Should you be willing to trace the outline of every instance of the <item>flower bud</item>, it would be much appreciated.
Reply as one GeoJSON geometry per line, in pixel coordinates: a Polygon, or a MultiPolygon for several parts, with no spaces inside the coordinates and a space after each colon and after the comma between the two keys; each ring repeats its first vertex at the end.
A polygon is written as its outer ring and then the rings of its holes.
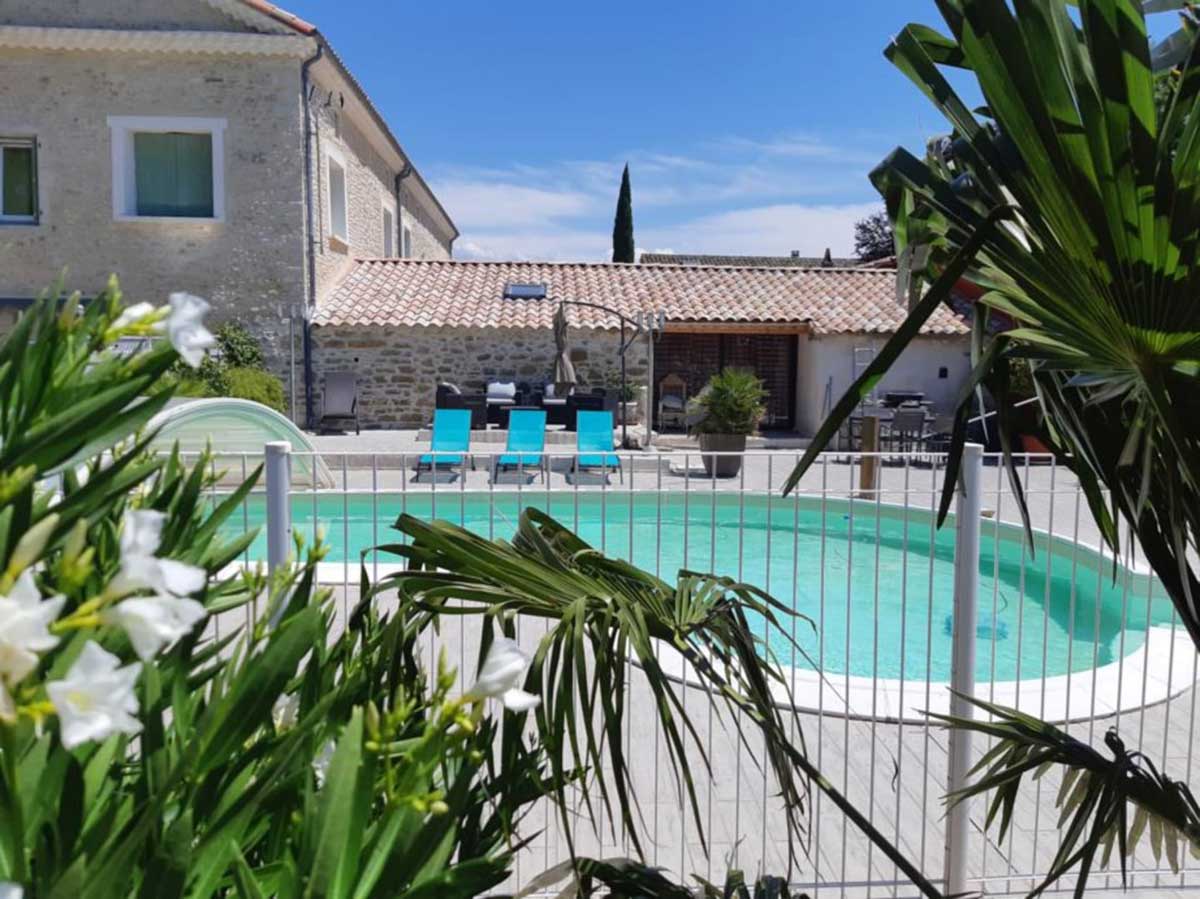
{"type": "Polygon", "coordinates": [[[54,529],[58,525],[59,517],[57,513],[51,513],[32,526],[20,539],[10,559],[8,569],[9,574],[14,577],[39,560],[54,529]]]}

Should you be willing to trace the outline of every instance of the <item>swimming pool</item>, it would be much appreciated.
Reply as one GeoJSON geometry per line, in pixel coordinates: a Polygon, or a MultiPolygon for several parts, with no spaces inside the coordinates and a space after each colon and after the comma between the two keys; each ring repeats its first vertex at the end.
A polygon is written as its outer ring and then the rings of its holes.
{"type": "MultiPolygon", "coordinates": [[[[298,493],[293,498],[293,524],[309,536],[321,525],[330,548],[329,561],[351,560],[350,582],[361,551],[396,539],[390,525],[402,511],[425,519],[442,518],[494,539],[511,537],[521,508],[532,506],[550,513],[598,548],[671,580],[680,567],[711,571],[753,583],[812,620],[815,628],[796,618],[784,621],[807,656],[794,650],[783,634],[767,632],[767,639],[784,664],[855,676],[947,682],[950,675],[954,529],[951,522],[935,532],[928,511],[858,501],[695,491],[689,495],[677,491],[521,493],[446,490],[437,492],[360,494],[298,493]]],[[[1171,624],[1173,607],[1152,579],[1122,570],[1114,583],[1111,562],[1092,549],[1041,535],[1032,555],[1015,526],[984,521],[980,564],[977,676],[980,682],[1039,679],[1104,666],[1142,647],[1149,627],[1171,624]]],[[[244,521],[252,527],[264,524],[263,501],[256,497],[248,501],[244,521]]],[[[265,559],[265,538],[261,533],[251,555],[265,559]]],[[[381,554],[380,565],[398,560],[381,554]]]]}

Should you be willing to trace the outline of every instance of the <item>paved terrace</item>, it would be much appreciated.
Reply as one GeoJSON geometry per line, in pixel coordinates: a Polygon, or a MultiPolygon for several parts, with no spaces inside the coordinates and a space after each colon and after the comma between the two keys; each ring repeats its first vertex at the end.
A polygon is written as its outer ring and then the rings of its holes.
{"type": "MultiPolygon", "coordinates": [[[[684,690],[712,764],[712,783],[700,788],[701,811],[711,843],[706,855],[690,818],[682,809],[645,684],[634,670],[630,690],[629,744],[651,861],[670,870],[719,878],[728,863],[753,871],[787,871],[786,835],[773,784],[736,741],[731,725],[708,714],[706,693],[694,687],[684,690]]],[[[946,732],[921,723],[874,721],[805,712],[798,716],[796,735],[827,776],[934,877],[941,871],[943,830],[941,800],[946,774],[946,732]]],[[[986,893],[1023,893],[1035,886],[1028,874],[1046,871],[1057,845],[1057,770],[1021,791],[1011,835],[1002,845],[983,831],[984,803],[974,804],[969,873],[986,893]]],[[[792,877],[820,896],[914,896],[912,887],[893,884],[897,872],[824,800],[812,804],[808,844],[792,877]]],[[[427,449],[414,432],[375,432],[356,437],[317,437],[316,442],[339,481],[356,488],[456,491],[489,488],[485,462],[453,484],[415,482],[413,472],[400,468],[402,456],[427,449]],[[374,468],[365,453],[378,453],[374,468]]],[[[1193,785],[1196,690],[1188,688],[1171,700],[1131,712],[1068,724],[1069,733],[1099,745],[1107,728],[1116,727],[1127,743],[1139,746],[1154,763],[1193,785]]],[[[748,456],[742,477],[714,483],[689,468],[681,452],[639,455],[623,483],[580,485],[580,490],[638,490],[777,491],[798,456],[795,449],[748,456]]],[[[1096,546],[1100,536],[1069,472],[1047,465],[1031,464],[1023,469],[1034,525],[1096,546]]],[[[936,501],[940,473],[930,466],[884,466],[880,500],[929,507],[936,501]]],[[[1183,896],[1200,888],[1200,871],[1176,877],[1144,847],[1136,856],[1132,895],[1183,896]]],[[[544,809],[537,809],[527,822],[528,832],[541,832],[521,857],[516,878],[523,883],[565,856],[565,842],[544,809]]],[[[803,479],[801,490],[845,495],[857,489],[857,468],[843,457],[831,456],[803,479]]],[[[598,835],[580,819],[578,852],[608,857],[633,854],[628,837],[606,822],[598,835]]],[[[1018,522],[1016,504],[1001,470],[985,468],[985,510],[1003,521],[1018,522]]],[[[464,670],[472,668],[477,640],[476,626],[450,621],[439,639],[464,670]]],[[[335,590],[338,620],[356,599],[353,576],[335,590]]],[[[546,626],[541,622],[521,622],[520,642],[530,650],[546,626]]],[[[1185,652],[1174,664],[1195,682],[1198,656],[1185,652]]],[[[1088,892],[1119,888],[1119,877],[1099,877],[1090,882],[1088,892]]],[[[550,475],[550,489],[574,489],[562,470],[550,475]]],[[[975,737],[976,756],[988,749],[988,741],[975,737]]],[[[944,685],[931,685],[930,694],[945,690],[944,685]]]]}

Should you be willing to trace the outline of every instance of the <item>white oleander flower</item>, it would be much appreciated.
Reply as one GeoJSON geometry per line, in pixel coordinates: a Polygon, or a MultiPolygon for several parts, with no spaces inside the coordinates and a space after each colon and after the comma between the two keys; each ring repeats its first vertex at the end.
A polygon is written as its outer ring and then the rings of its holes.
{"type": "Polygon", "coordinates": [[[60,640],[49,631],[49,625],[56,620],[66,600],[62,595],[43,599],[30,569],[26,569],[17,579],[7,596],[0,596],[0,680],[12,684],[18,683],[36,667],[39,654],[55,647],[60,640]]]}
{"type": "MultiPolygon", "coordinates": [[[[17,717],[15,703],[2,679],[0,679],[0,721],[8,723],[14,723],[17,717]]],[[[4,896],[0,893],[0,899],[4,896]]]]}
{"type": "Polygon", "coordinates": [[[141,731],[141,723],[134,717],[138,709],[135,687],[142,665],[137,662],[121,667],[120,660],[93,641],[88,641],[64,679],[48,683],[45,688],[60,720],[60,735],[63,746],[69,750],[87,741],[101,741],[116,733],[135,734],[141,731]]]}
{"type": "Polygon", "coordinates": [[[535,707],[540,703],[540,698],[519,689],[530,660],[514,641],[506,637],[498,637],[492,643],[477,680],[464,697],[469,700],[499,699],[507,709],[517,712],[526,711],[535,707]]]}
{"type": "Polygon", "coordinates": [[[116,625],[125,630],[138,656],[144,661],[149,661],[161,650],[167,649],[193,629],[207,615],[204,606],[192,599],[160,594],[148,597],[132,597],[124,600],[102,614],[105,623],[116,625]]]}
{"type": "Polygon", "coordinates": [[[299,694],[286,694],[279,696],[273,705],[272,716],[275,730],[280,733],[293,727],[297,721],[299,708],[299,694]]]}
{"type": "Polygon", "coordinates": [[[125,515],[121,537],[121,569],[109,588],[119,593],[126,593],[139,589],[147,589],[174,597],[183,597],[198,591],[206,584],[207,576],[203,569],[174,560],[157,558],[154,553],[158,551],[165,514],[151,510],[131,510],[125,515]]]}
{"type": "Polygon", "coordinates": [[[117,330],[121,330],[137,323],[156,312],[156,308],[150,303],[143,302],[124,308],[111,327],[117,330]]]}
{"type": "Polygon", "coordinates": [[[328,770],[336,749],[336,742],[331,738],[326,741],[317,757],[313,760],[312,765],[318,789],[323,786],[327,777],[328,770]]]}
{"type": "Polygon", "coordinates": [[[203,326],[203,318],[210,309],[209,304],[201,298],[187,293],[177,292],[169,295],[171,311],[166,323],[167,334],[173,346],[187,364],[194,368],[199,366],[207,350],[216,345],[216,338],[203,326]]]}

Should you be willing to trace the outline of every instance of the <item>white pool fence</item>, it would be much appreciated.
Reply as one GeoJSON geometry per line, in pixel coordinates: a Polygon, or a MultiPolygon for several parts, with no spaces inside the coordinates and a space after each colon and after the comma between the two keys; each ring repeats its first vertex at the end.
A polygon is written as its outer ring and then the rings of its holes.
{"type": "MultiPolygon", "coordinates": [[[[939,533],[934,526],[946,461],[940,454],[823,454],[790,496],[781,487],[800,457],[800,451],[747,451],[737,477],[709,479],[698,452],[618,452],[620,467],[576,471],[574,452],[549,452],[546,464],[498,470],[501,453],[472,453],[459,464],[418,471],[425,454],[292,453],[286,444],[271,444],[262,454],[217,454],[213,468],[228,473],[213,490],[218,495],[266,459],[266,477],[244,506],[241,527],[266,526],[246,559],[281,564],[292,550],[293,527],[321,533],[333,550],[319,577],[336,589],[343,618],[354,603],[361,564],[375,580],[399,560],[371,548],[399,539],[391,527],[400,512],[450,519],[494,539],[510,536],[521,507],[546,509],[610,556],[624,558],[670,580],[679,564],[744,578],[814,619],[806,655],[780,658],[792,688],[779,694],[802,710],[800,740],[824,774],[946,892],[1026,893],[1044,876],[1058,848],[1058,771],[1024,785],[1005,841],[983,828],[988,796],[945,814],[941,796],[965,782],[968,768],[993,745],[991,738],[933,726],[923,711],[974,712],[947,687],[1057,722],[1071,735],[1100,747],[1109,727],[1161,769],[1191,784],[1198,655],[1163,592],[1127,540],[1117,561],[1103,542],[1074,476],[1047,456],[1018,459],[1035,535],[1029,546],[1003,465],[977,447],[967,448],[952,518],[939,533]],[[313,470],[317,454],[338,483],[330,490],[292,472],[313,470]],[[945,599],[947,566],[952,566],[952,599],[945,599]],[[951,603],[943,623],[938,600],[951,603]]],[[[719,880],[730,865],[752,873],[783,873],[814,896],[910,896],[916,889],[813,788],[807,812],[810,826],[801,864],[789,869],[786,835],[771,777],[732,727],[709,711],[697,719],[714,772],[697,786],[708,838],[707,853],[676,791],[657,718],[634,676],[627,703],[648,861],[678,876],[719,880]]],[[[556,815],[541,807],[526,821],[535,837],[517,859],[517,887],[566,857],[556,815]]],[[[1143,847],[1129,863],[1130,886],[1178,890],[1200,885],[1200,865],[1187,852],[1180,874],[1143,847]]],[[[579,818],[579,852],[602,857],[633,856],[630,836],[610,820],[594,832],[579,818]]],[[[429,646],[430,660],[443,647],[463,672],[475,666],[477,629],[451,622],[429,646]]],[[[1088,882],[1088,891],[1121,888],[1117,858],[1088,882]]],[[[708,697],[679,669],[683,703],[704,710],[708,697]]],[[[519,634],[531,650],[546,624],[527,621],[519,634]]],[[[1069,876],[1056,889],[1075,889],[1069,876]]]]}

